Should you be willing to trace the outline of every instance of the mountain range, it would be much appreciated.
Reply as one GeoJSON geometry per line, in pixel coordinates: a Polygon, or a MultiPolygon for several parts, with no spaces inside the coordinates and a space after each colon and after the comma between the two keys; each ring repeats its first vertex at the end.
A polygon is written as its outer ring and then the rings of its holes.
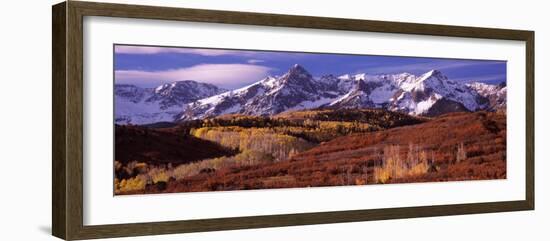
{"type": "Polygon", "coordinates": [[[121,124],[143,124],[177,120],[181,115],[183,106],[189,103],[205,98],[225,92],[226,90],[213,85],[189,80],[160,85],[156,88],[143,88],[127,84],[115,84],[114,90],[115,100],[115,122],[121,124]]]}
{"type": "Polygon", "coordinates": [[[120,124],[145,124],[165,121],[170,122],[214,117],[226,114],[238,114],[260,116],[269,116],[289,111],[318,108],[380,108],[415,115],[434,116],[450,112],[486,110],[491,111],[506,110],[506,84],[492,85],[473,81],[467,84],[447,78],[441,71],[433,70],[418,76],[408,73],[375,75],[359,74],[336,76],[328,74],[315,79],[303,66],[295,64],[284,75],[274,77],[270,76],[242,88],[231,90],[225,90],[214,85],[188,80],[165,84],[155,88],[143,88],[132,85],[122,84],[115,84],[115,123],[120,124]]]}

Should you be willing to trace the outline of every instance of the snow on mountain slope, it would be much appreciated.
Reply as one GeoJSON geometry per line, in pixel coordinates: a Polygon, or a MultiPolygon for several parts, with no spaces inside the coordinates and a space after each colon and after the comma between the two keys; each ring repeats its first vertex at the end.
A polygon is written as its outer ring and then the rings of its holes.
{"type": "Polygon", "coordinates": [[[162,108],[168,108],[172,106],[180,106],[194,101],[200,99],[218,94],[223,91],[223,90],[215,86],[214,85],[196,82],[197,81],[186,80],[162,85],[156,88],[153,95],[146,101],[152,102],[156,102],[158,101],[162,108]]]}
{"type": "Polygon", "coordinates": [[[391,103],[389,109],[396,111],[401,111],[416,115],[424,114],[438,101],[442,99],[458,103],[464,106],[467,110],[474,111],[486,108],[487,104],[487,100],[465,85],[449,79],[440,72],[436,70],[432,70],[420,76],[414,81],[409,81],[401,83],[401,90],[391,103]]]}
{"type": "Polygon", "coordinates": [[[458,111],[495,110],[506,108],[506,86],[477,83],[465,84],[449,79],[438,70],[433,70],[418,76],[409,73],[373,75],[363,73],[342,75],[337,77],[333,75],[326,75],[316,78],[300,65],[294,65],[284,75],[275,77],[270,76],[242,88],[226,91],[212,85],[189,81],[183,81],[163,85],[153,89],[144,89],[129,85],[119,85],[115,86],[116,102],[116,123],[125,123],[142,124],[163,121],[174,121],[206,118],[229,114],[237,114],[261,116],[268,116],[288,111],[318,108],[381,108],[416,115],[436,115],[458,111]]]}
{"type": "Polygon", "coordinates": [[[475,91],[480,95],[484,97],[489,100],[489,105],[487,109],[493,111],[507,108],[506,106],[507,87],[505,81],[497,85],[492,85],[484,83],[476,82],[472,83],[466,84],[467,87],[475,91]]]}
{"type": "Polygon", "coordinates": [[[234,90],[229,91],[190,103],[184,106],[184,112],[180,115],[178,119],[195,119],[216,116],[225,114],[240,113],[249,102],[249,101],[258,98],[266,93],[268,89],[275,88],[276,84],[271,76],[253,84],[234,90]]]}
{"type": "Polygon", "coordinates": [[[347,93],[336,101],[332,102],[329,106],[344,108],[358,108],[362,107],[375,108],[382,108],[386,106],[388,101],[394,94],[402,82],[407,81],[414,76],[407,73],[396,75],[375,75],[357,74],[352,76],[348,75],[342,76],[339,78],[342,80],[352,81],[352,84],[347,93]]]}
{"type": "Polygon", "coordinates": [[[212,117],[223,114],[234,114],[236,113],[250,115],[271,115],[280,113],[287,110],[296,109],[314,108],[331,102],[340,93],[330,93],[330,91],[326,91],[332,80],[325,82],[315,80],[301,65],[294,65],[287,73],[279,77],[269,77],[248,86],[235,90],[227,92],[188,104],[186,109],[180,118],[182,120],[212,117]]]}
{"type": "Polygon", "coordinates": [[[145,89],[137,87],[137,86],[126,84],[116,84],[114,90],[114,95],[118,98],[120,98],[124,99],[129,102],[136,103],[140,102],[145,96],[149,94],[149,91],[145,89]]]}
{"type": "Polygon", "coordinates": [[[449,79],[438,70],[432,70],[418,77],[409,73],[378,75],[368,75],[363,73],[352,75],[348,74],[337,77],[328,74],[315,80],[302,66],[294,65],[287,73],[280,77],[269,77],[246,87],[194,102],[188,105],[180,119],[184,120],[218,116],[224,114],[271,115],[287,111],[324,107],[331,108],[383,108],[415,115],[421,115],[429,113],[444,113],[454,111],[473,111],[486,109],[490,106],[488,98],[467,85],[449,79]],[[438,109],[429,111],[433,107],[438,109]]]}
{"type": "Polygon", "coordinates": [[[217,94],[223,91],[223,90],[213,85],[187,80],[162,85],[154,89],[148,88],[141,88],[133,85],[123,84],[116,84],[114,89],[115,95],[115,123],[120,124],[144,124],[165,121],[174,121],[181,113],[184,105],[193,101],[217,94]]]}

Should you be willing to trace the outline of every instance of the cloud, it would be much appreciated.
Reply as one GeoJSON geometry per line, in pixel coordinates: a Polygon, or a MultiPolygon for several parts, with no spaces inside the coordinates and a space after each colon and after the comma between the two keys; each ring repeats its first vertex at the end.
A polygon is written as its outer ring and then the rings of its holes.
{"type": "Polygon", "coordinates": [[[265,62],[264,60],[254,59],[251,59],[247,60],[247,63],[252,64],[256,64],[265,62]]]}
{"type": "Polygon", "coordinates": [[[162,47],[144,46],[137,46],[119,45],[115,45],[115,53],[120,54],[150,54],[171,53],[194,54],[205,56],[237,55],[246,56],[251,54],[250,52],[244,51],[231,50],[213,49],[189,48],[162,47]]]}
{"type": "Polygon", "coordinates": [[[236,88],[259,80],[267,76],[272,69],[265,66],[246,64],[201,64],[184,68],[157,71],[127,70],[115,70],[115,79],[116,83],[134,84],[141,86],[153,87],[165,83],[183,80],[193,80],[201,82],[213,84],[225,88],[236,88]]]}

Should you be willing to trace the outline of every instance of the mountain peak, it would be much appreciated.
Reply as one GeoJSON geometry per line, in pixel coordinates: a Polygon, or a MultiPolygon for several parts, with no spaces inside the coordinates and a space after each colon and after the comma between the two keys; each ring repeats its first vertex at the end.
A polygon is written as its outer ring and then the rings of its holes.
{"type": "Polygon", "coordinates": [[[427,72],[420,76],[416,81],[418,83],[426,83],[427,81],[431,83],[444,84],[445,81],[446,83],[448,79],[441,71],[437,70],[434,69],[427,72]]]}
{"type": "Polygon", "coordinates": [[[186,88],[191,86],[195,86],[199,85],[199,83],[195,81],[191,80],[179,80],[181,81],[176,81],[169,83],[162,84],[155,88],[155,93],[157,93],[157,94],[162,92],[171,91],[175,89],[182,88],[186,88]]]}
{"type": "Polygon", "coordinates": [[[201,83],[193,80],[178,80],[180,81],[176,81],[172,82],[172,84],[177,85],[193,84],[197,84],[201,83]]]}
{"type": "Polygon", "coordinates": [[[276,85],[280,86],[293,85],[305,87],[310,90],[313,91],[314,87],[312,86],[313,84],[313,78],[311,74],[301,66],[297,64],[295,64],[295,65],[291,67],[287,73],[282,76],[277,80],[278,84],[276,85]]]}
{"type": "Polygon", "coordinates": [[[433,69],[429,71],[425,74],[426,75],[424,76],[431,77],[446,78],[441,71],[440,71],[436,69],[433,69]]]}
{"type": "Polygon", "coordinates": [[[311,75],[305,68],[298,64],[294,64],[289,70],[288,73],[290,75],[298,75],[308,76],[310,77],[311,75]]]}
{"type": "Polygon", "coordinates": [[[357,82],[354,88],[356,92],[357,91],[361,91],[364,90],[368,88],[366,82],[362,79],[357,79],[356,82],[357,82]]]}

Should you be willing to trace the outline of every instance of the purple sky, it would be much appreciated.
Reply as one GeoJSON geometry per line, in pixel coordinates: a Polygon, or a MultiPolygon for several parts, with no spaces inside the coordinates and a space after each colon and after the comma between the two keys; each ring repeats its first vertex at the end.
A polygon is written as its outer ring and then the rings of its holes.
{"type": "Polygon", "coordinates": [[[438,69],[450,78],[463,82],[477,81],[494,84],[506,81],[506,61],[484,60],[474,60],[431,58],[387,56],[336,54],[302,53],[290,52],[254,51],[213,49],[188,48],[115,45],[115,83],[133,84],[144,87],[154,87],[161,84],[181,80],[195,80],[201,82],[211,83],[229,89],[241,87],[257,81],[269,75],[283,75],[293,64],[299,64],[303,66],[314,76],[329,74],[336,75],[362,73],[374,74],[407,72],[419,75],[433,69],[438,69]]]}

